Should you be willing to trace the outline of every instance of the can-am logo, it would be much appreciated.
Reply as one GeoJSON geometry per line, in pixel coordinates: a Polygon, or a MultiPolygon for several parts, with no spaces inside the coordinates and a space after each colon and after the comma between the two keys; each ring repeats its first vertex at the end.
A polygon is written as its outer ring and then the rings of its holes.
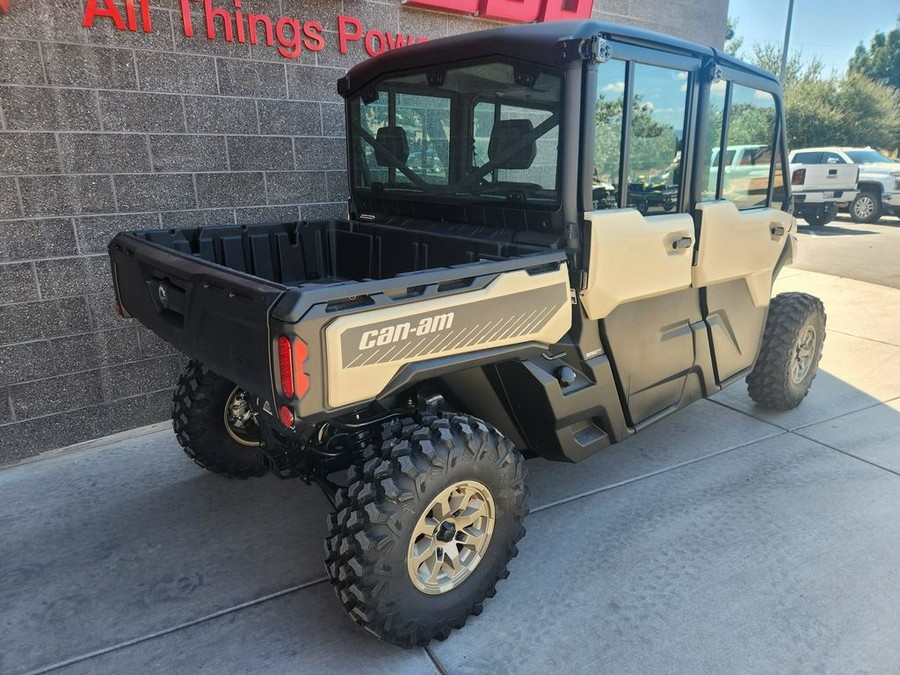
{"type": "Polygon", "coordinates": [[[482,18],[519,23],[540,22],[565,19],[586,19],[591,17],[593,0],[403,0],[403,4],[429,9],[475,15],[482,18]]]}
{"type": "Polygon", "coordinates": [[[421,318],[415,326],[410,322],[389,325],[379,329],[366,331],[362,334],[359,345],[359,350],[367,350],[379,346],[383,346],[403,341],[413,337],[423,337],[430,334],[450,329],[452,326],[455,312],[444,313],[421,318]]]}

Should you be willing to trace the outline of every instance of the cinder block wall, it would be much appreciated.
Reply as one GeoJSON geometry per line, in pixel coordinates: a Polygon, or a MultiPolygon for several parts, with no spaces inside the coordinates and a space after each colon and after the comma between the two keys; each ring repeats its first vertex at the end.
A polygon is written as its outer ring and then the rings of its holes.
{"type": "MultiPolygon", "coordinates": [[[[207,40],[203,33],[202,5],[193,2],[195,37],[183,35],[179,0],[150,0],[152,33],[117,31],[110,19],[98,18],[92,28],[81,27],[87,0],[9,0],[9,14],[0,15],[0,466],[58,447],[167,419],[172,387],[185,359],[137,323],[115,317],[105,245],[120,230],[292,220],[343,214],[347,197],[342,108],[334,84],[347,68],[367,56],[358,42],[343,56],[336,50],[337,15],[355,15],[365,27],[433,38],[492,26],[487,21],[402,7],[398,0],[244,0],[242,10],[321,22],[328,48],[287,60],[271,47],[207,40]]],[[[595,0],[595,18],[633,24],[716,46],[723,43],[728,0],[595,0]]],[[[215,0],[213,6],[234,9],[230,0],[215,0]]]]}

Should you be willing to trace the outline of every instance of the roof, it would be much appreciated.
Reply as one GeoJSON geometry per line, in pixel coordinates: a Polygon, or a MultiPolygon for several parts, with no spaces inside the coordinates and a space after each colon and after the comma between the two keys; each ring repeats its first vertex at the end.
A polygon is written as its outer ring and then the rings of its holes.
{"type": "Polygon", "coordinates": [[[613,40],[652,48],[672,53],[714,58],[717,63],[747,71],[776,83],[777,79],[773,74],[741,61],[716,49],[663,34],[634,27],[591,20],[557,21],[506,26],[494,29],[470,32],[410,45],[385,52],[353,67],[339,83],[339,90],[348,96],[353,94],[384,73],[423,68],[456,60],[466,60],[497,56],[505,56],[556,67],[561,66],[559,43],[572,40],[581,41],[599,34],[613,40]],[[459,55],[458,59],[451,58],[453,54],[459,55]]]}

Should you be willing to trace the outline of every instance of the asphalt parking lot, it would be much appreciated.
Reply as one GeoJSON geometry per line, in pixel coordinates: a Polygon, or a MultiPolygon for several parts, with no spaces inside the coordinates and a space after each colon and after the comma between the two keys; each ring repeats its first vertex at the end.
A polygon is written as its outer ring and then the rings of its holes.
{"type": "Polygon", "coordinates": [[[125,672],[480,673],[897,673],[900,669],[900,299],[900,290],[793,269],[784,273],[775,290],[806,290],[824,298],[829,331],[820,372],[807,402],[791,413],[767,413],[755,407],[739,384],[576,466],[530,460],[532,507],[520,555],[484,612],[444,642],[408,652],[381,643],[355,626],[344,614],[324,578],[322,540],[328,504],[318,490],[271,478],[230,482],[204,473],[184,458],[168,430],[84,448],[0,471],[0,672],[121,673],[125,672]]]}

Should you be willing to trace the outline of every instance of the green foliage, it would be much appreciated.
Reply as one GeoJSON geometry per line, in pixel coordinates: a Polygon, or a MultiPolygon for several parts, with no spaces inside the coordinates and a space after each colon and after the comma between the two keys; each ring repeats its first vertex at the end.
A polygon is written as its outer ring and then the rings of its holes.
{"type": "MultiPolygon", "coordinates": [[[[823,63],[817,58],[804,60],[801,53],[793,52],[788,60],[782,85],[789,147],[794,148],[837,145],[856,146],[871,146],[884,149],[896,149],[900,143],[900,98],[896,89],[877,82],[861,74],[852,73],[842,78],[835,76],[823,77],[823,63]]],[[[781,52],[779,47],[766,43],[753,45],[752,63],[776,74],[780,68],[781,52]]],[[[891,31],[897,34],[900,45],[900,31],[891,31]]]]}
{"type": "MultiPolygon", "coordinates": [[[[797,83],[816,81],[821,79],[824,69],[824,64],[817,56],[809,60],[804,60],[802,53],[797,50],[790,53],[786,64],[785,75],[781,83],[785,92],[797,83]]],[[[780,71],[781,64],[782,50],[780,46],[768,42],[766,43],[755,43],[752,47],[753,54],[750,60],[753,64],[778,76],[780,71]]]]}
{"type": "MultiPolygon", "coordinates": [[[[653,115],[653,106],[643,102],[641,95],[635,95],[632,104],[631,145],[629,155],[629,170],[632,178],[642,177],[646,179],[669,168],[675,156],[677,140],[674,127],[657,121],[653,115]]],[[[601,96],[598,101],[596,112],[595,166],[601,179],[613,183],[618,183],[619,159],[622,121],[623,99],[607,100],[601,96]]]]}
{"type": "Polygon", "coordinates": [[[725,52],[733,56],[739,56],[740,51],[744,43],[744,38],[736,33],[739,23],[739,18],[728,17],[727,22],[724,49],[725,52]]]}
{"type": "Polygon", "coordinates": [[[770,145],[774,134],[774,120],[775,110],[771,107],[764,107],[748,103],[742,103],[732,106],[732,116],[728,134],[728,145],[770,145]]]}
{"type": "Polygon", "coordinates": [[[857,47],[849,62],[848,67],[850,73],[864,75],[882,84],[896,88],[900,88],[900,16],[896,27],[887,33],[877,32],[871,40],[868,50],[861,42],[857,47]]]}

